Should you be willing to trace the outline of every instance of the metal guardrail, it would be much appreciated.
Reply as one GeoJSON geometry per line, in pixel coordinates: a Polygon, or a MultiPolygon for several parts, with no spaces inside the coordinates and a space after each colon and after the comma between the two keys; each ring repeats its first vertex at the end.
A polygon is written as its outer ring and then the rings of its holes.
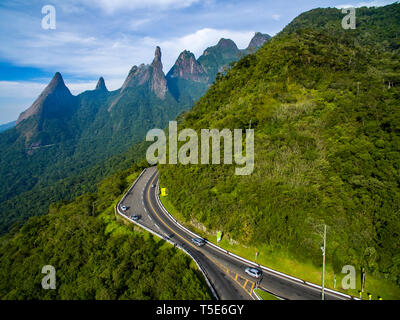
{"type": "Polygon", "coordinates": [[[173,242],[168,238],[147,227],[128,217],[122,213],[119,209],[121,203],[125,200],[127,196],[135,186],[137,182],[141,177],[145,173],[146,169],[144,169],[129,189],[128,191],[117,204],[116,208],[116,212],[123,218],[127,220],[132,223],[133,223],[149,232],[154,235],[160,238],[169,243],[175,247],[179,249],[189,256],[189,257],[193,259],[199,269],[202,273],[215,299],[219,300],[218,294],[216,292],[213,285],[208,277],[208,273],[205,269],[197,259],[191,255],[189,251],[178,244],[173,242]]]}
{"type": "Polygon", "coordinates": [[[257,293],[254,289],[253,292],[254,296],[255,295],[258,300],[263,300],[257,293]]]}

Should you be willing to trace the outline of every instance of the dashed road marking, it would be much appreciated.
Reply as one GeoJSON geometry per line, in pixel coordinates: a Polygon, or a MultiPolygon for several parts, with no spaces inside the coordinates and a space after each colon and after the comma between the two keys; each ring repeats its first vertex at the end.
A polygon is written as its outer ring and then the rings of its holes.
{"type": "MultiPolygon", "coordinates": [[[[160,217],[157,213],[153,206],[151,202],[149,201],[150,208],[154,213],[167,228],[171,230],[173,234],[175,234],[180,238],[186,243],[197,250],[199,248],[197,248],[191,243],[178,233],[174,232],[174,230],[162,219],[160,217]]],[[[208,255],[207,254],[207,258],[211,260],[215,264],[221,268],[221,265],[215,260],[208,255]]],[[[228,268],[224,266],[223,270],[226,272],[227,269],[227,273],[233,280],[234,278],[230,275],[229,270],[229,268],[228,268]]],[[[149,177],[151,178],[147,181],[152,183],[155,179],[157,175],[154,175],[154,177],[149,177]]],[[[252,291],[248,292],[245,287],[244,285],[243,288],[247,294],[248,293],[253,299],[252,295],[252,291]]],[[[149,200],[150,198],[150,189],[151,191],[150,187],[147,192],[147,196],[149,200]]],[[[246,279],[246,284],[250,281],[246,279]]],[[[160,227],[156,224],[155,224],[158,229],[160,227]]],[[[235,282],[239,283],[239,280],[235,282]]],[[[240,278],[245,279],[241,277],[240,275],[240,278]]]]}

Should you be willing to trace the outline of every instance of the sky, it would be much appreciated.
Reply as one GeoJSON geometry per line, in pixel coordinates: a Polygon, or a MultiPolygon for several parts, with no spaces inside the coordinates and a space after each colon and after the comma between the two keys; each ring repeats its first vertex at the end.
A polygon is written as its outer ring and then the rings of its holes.
{"type": "Polygon", "coordinates": [[[216,44],[220,38],[231,38],[241,49],[247,47],[255,32],[267,33],[272,36],[280,31],[297,16],[303,12],[319,7],[338,7],[382,6],[395,2],[394,0],[278,0],[95,0],[0,0],[0,92],[0,125],[17,119],[19,114],[30,106],[45,87],[56,72],[61,72],[68,87],[74,95],[94,88],[99,77],[103,76],[109,91],[120,88],[131,67],[143,63],[148,64],[154,59],[155,46],[161,46],[163,69],[167,74],[182,50],[190,50],[198,58],[206,48],[216,44]],[[55,29],[43,29],[42,22],[49,12],[41,10],[47,5],[55,7],[55,29]]]}

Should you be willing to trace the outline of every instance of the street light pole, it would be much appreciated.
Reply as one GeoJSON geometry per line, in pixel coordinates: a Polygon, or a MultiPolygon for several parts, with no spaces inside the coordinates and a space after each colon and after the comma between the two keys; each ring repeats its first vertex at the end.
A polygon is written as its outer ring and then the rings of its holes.
{"type": "Polygon", "coordinates": [[[325,262],[326,244],[326,225],[324,225],[324,233],[323,248],[320,249],[322,249],[323,259],[323,265],[322,282],[322,300],[324,300],[324,284],[325,266],[325,262]]]}

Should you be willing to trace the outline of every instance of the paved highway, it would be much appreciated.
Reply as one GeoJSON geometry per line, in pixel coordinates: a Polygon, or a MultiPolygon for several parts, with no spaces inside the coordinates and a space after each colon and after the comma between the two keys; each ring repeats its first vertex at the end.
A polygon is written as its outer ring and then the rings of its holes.
{"type": "MultiPolygon", "coordinates": [[[[201,265],[219,298],[223,300],[233,300],[254,299],[252,292],[256,285],[257,280],[247,275],[244,271],[248,264],[208,244],[199,248],[191,242],[193,235],[186,231],[165,212],[158,201],[158,174],[156,166],[145,170],[119,204],[118,211],[130,221],[131,214],[139,215],[140,219],[136,223],[149,229],[188,251],[201,265]],[[128,207],[125,212],[121,209],[122,205],[128,207]]],[[[263,270],[263,276],[258,286],[284,299],[295,300],[321,300],[321,289],[310,286],[267,271],[263,270]]],[[[331,293],[325,292],[325,300],[345,299],[344,297],[331,293]]]]}

